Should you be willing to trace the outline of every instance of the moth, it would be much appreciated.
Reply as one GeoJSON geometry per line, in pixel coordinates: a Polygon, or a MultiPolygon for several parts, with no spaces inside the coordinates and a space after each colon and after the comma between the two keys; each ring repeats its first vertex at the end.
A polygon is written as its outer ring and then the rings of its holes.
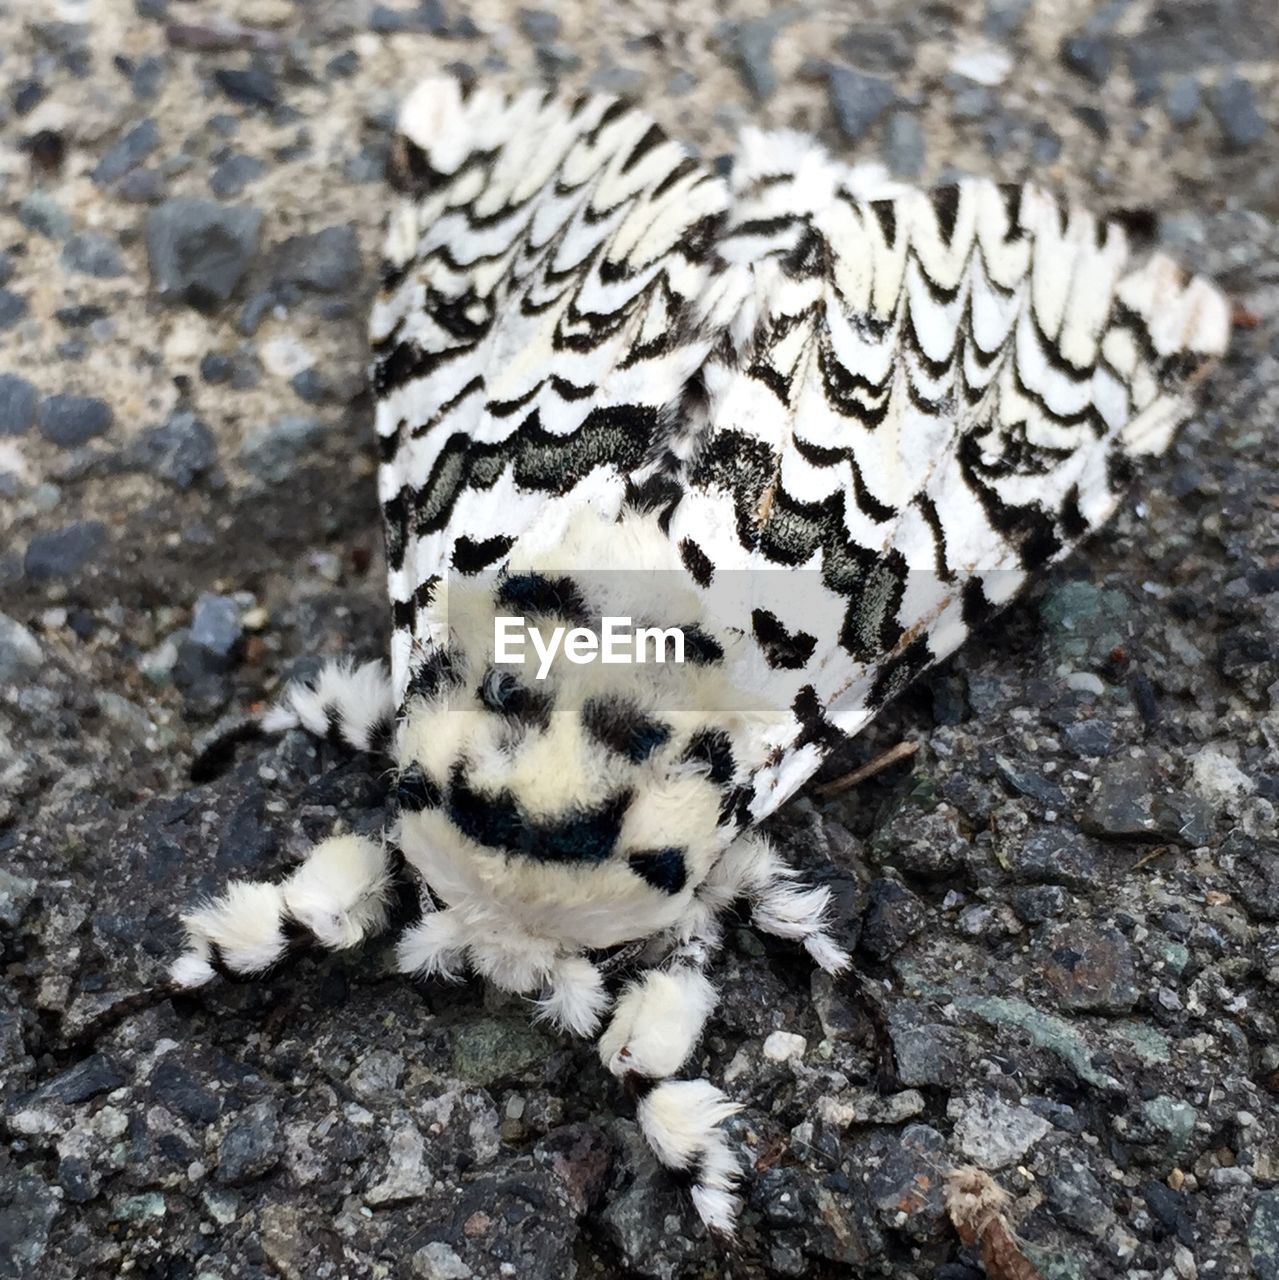
{"type": "Polygon", "coordinates": [[[828,889],[804,885],[758,828],[898,692],[1112,515],[1140,459],[1160,454],[1191,410],[1190,390],[1227,346],[1230,313],[1222,294],[1160,254],[1134,257],[1122,228],[1025,187],[970,180],[924,192],[830,158],[808,137],[746,129],[727,177],[670,139],[646,116],[612,97],[499,92],[432,78],[404,101],[392,169],[402,201],[391,217],[370,334],[392,635],[388,666],[336,664],[287,691],[261,727],[304,729],[391,757],[399,819],[383,840],[337,834],[277,883],[239,881],[183,917],[189,946],[171,972],[181,986],[267,970],[299,941],[345,950],[389,927],[395,902],[411,903],[395,952],[403,973],[444,978],[468,967],[570,1033],[597,1037],[600,1060],[636,1096],[638,1123],[661,1163],[686,1178],[696,1210],[712,1230],[733,1231],[738,1160],[721,1124],[737,1108],[711,1081],[680,1078],[717,998],[709,973],[727,907],[744,900],[758,929],[798,942],[832,975],[851,962],[828,926],[828,889]],[[615,667],[496,659],[503,618],[545,633],[619,619],[681,634],[684,660],[615,667]]]}

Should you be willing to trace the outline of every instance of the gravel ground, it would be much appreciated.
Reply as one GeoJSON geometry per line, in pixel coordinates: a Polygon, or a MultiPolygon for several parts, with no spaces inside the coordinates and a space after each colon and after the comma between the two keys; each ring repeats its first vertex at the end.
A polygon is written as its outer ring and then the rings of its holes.
{"type": "Polygon", "coordinates": [[[1011,1193],[1020,1235],[1046,1280],[1279,1276],[1279,645],[1279,491],[1273,463],[1279,402],[1279,27],[1272,0],[810,5],[569,3],[552,12],[454,0],[12,0],[0,13],[0,1120],[0,1270],[44,1277],[549,1277],[872,1276],[980,1280],[940,1205],[941,1173],[956,1162],[982,1165],[1011,1193]],[[856,944],[867,995],[832,988],[791,950],[732,929],[702,1066],[746,1105],[733,1127],[752,1172],[740,1250],[728,1256],[697,1228],[586,1047],[532,1029],[521,1005],[470,985],[419,987],[393,976],[380,949],[349,962],[307,959],[269,980],[141,1009],[102,1032],[95,1021],[159,979],[179,944],[176,909],[233,874],[267,874],[340,823],[371,831],[384,817],[377,769],[294,736],[250,750],[212,784],[188,782],[194,739],[327,654],[379,655],[386,639],[361,336],[386,196],[383,174],[393,102],[420,72],[445,66],[513,84],[547,77],[629,93],[709,155],[725,152],[740,121],[796,125],[924,181],[958,170],[1045,180],[1103,207],[1124,209],[1237,297],[1237,342],[1173,454],[1149,473],[1119,524],[877,722],[843,767],[909,738],[916,757],[841,796],[800,798],[772,828],[793,859],[838,888],[843,933],[856,944]]]}

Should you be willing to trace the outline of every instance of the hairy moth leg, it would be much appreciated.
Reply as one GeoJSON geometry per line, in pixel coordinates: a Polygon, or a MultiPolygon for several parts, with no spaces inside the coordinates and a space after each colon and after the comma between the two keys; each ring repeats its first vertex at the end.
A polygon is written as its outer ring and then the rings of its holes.
{"type": "Polygon", "coordinates": [[[345,835],[324,839],[292,873],[281,882],[233,881],[222,894],[183,916],[189,949],[170,968],[171,978],[181,987],[201,986],[221,971],[240,976],[260,973],[272,967],[298,942],[311,940],[332,951],[352,948],[387,925],[397,880],[385,845],[362,836],[345,835]]]}
{"type": "Polygon", "coordinates": [[[379,660],[356,665],[347,658],[327,663],[312,679],[292,682],[274,707],[261,717],[261,727],[265,733],[279,733],[297,726],[316,736],[363,751],[384,751],[389,747],[394,728],[396,709],[394,691],[384,664],[379,660]]]}
{"type": "Polygon", "coordinates": [[[396,946],[399,971],[421,977],[456,978],[459,969],[469,964],[501,989],[521,994],[539,993],[537,1017],[575,1035],[593,1036],[610,1001],[600,969],[584,956],[562,954],[548,942],[508,932],[489,937],[455,910],[446,909],[429,912],[402,933],[396,946]]]}
{"type": "Polygon", "coordinates": [[[392,685],[383,663],[375,660],[358,666],[346,658],[329,662],[312,678],[292,682],[274,706],[261,715],[244,717],[216,730],[198,745],[190,776],[197,782],[211,780],[226,767],[237,744],[299,727],[315,736],[362,751],[388,751],[394,731],[396,707],[392,685]]]}
{"type": "Polygon", "coordinates": [[[767,839],[754,833],[738,839],[724,853],[701,892],[722,908],[737,897],[745,897],[752,907],[752,921],[761,931],[800,942],[820,968],[832,974],[842,973],[851,963],[848,953],[835,942],[827,932],[830,891],[826,886],[809,887],[800,882],[798,873],[776,854],[767,839]]]}
{"type": "Polygon", "coordinates": [[[714,989],[696,964],[677,959],[676,963],[644,974],[625,989],[598,1046],[602,1063],[637,1095],[636,1117],[646,1140],[662,1165],[689,1179],[694,1207],[711,1230],[732,1233],[740,1203],[733,1191],[741,1170],[720,1125],[740,1108],[707,1080],[669,1080],[689,1057],[718,998],[714,989]]]}

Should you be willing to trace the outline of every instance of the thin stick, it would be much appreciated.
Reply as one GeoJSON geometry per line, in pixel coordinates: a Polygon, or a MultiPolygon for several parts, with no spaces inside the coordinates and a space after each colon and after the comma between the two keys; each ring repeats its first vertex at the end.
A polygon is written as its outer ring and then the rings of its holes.
{"type": "Polygon", "coordinates": [[[815,794],[825,797],[839,794],[854,787],[899,762],[914,756],[918,752],[920,745],[917,741],[903,741],[848,774],[814,787],[815,794]]]}
{"type": "Polygon", "coordinates": [[[1043,1280],[1043,1276],[1023,1251],[1008,1216],[1010,1196],[986,1173],[972,1165],[949,1170],[945,1175],[944,1200],[947,1213],[961,1240],[977,1250],[988,1280],[1043,1280]]]}

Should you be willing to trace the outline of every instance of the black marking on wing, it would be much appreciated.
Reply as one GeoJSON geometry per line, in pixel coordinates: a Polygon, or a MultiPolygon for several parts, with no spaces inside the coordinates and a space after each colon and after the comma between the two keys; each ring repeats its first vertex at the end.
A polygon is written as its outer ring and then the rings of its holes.
{"type": "Polygon", "coordinates": [[[776,669],[796,670],[804,667],[811,658],[816,648],[817,641],[816,637],[802,631],[790,632],[775,614],[762,608],[755,608],[751,615],[753,632],[769,666],[776,669]]]}
{"type": "Polygon", "coordinates": [[[472,576],[489,568],[507,554],[515,541],[514,536],[496,535],[480,541],[473,540],[464,534],[455,540],[452,561],[454,570],[462,576],[472,576]]]}

